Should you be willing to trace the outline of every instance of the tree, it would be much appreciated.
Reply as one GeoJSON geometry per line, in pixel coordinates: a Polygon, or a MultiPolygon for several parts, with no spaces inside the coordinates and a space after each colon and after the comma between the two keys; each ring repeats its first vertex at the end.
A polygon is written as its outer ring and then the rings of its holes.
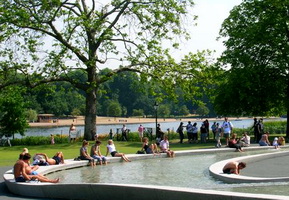
{"type": "Polygon", "coordinates": [[[197,114],[203,117],[209,114],[210,111],[209,110],[205,105],[201,105],[197,108],[196,112],[197,114]]]}
{"type": "Polygon", "coordinates": [[[80,109],[76,108],[75,107],[71,113],[72,116],[77,116],[81,115],[81,113],[80,109]]]}
{"type": "Polygon", "coordinates": [[[144,116],[144,112],[143,109],[133,109],[132,117],[133,116],[144,116]]]}
{"type": "Polygon", "coordinates": [[[186,105],[182,105],[184,106],[181,106],[179,110],[179,114],[183,116],[189,115],[190,113],[186,105]]]}
{"type": "Polygon", "coordinates": [[[26,110],[25,114],[27,119],[29,119],[27,120],[31,122],[32,121],[33,122],[37,120],[37,112],[35,110],[29,109],[27,110],[26,110]]]}
{"type": "Polygon", "coordinates": [[[170,109],[169,105],[165,104],[166,105],[162,104],[160,106],[159,104],[158,111],[158,115],[161,117],[165,117],[170,115],[170,109]]]}
{"type": "MultiPolygon", "coordinates": [[[[286,108],[289,117],[289,78],[288,74],[289,70],[289,26],[288,22],[289,12],[289,0],[245,0],[238,6],[234,7],[229,16],[223,23],[220,33],[222,37],[227,38],[224,42],[226,48],[221,57],[222,64],[231,69],[224,72],[226,78],[218,90],[221,91],[216,99],[217,109],[219,113],[227,113],[239,115],[243,113],[255,115],[281,114],[286,108]]],[[[289,137],[289,123],[287,123],[287,137],[289,137]]]]}
{"type": "Polygon", "coordinates": [[[107,116],[111,116],[118,117],[122,115],[122,110],[121,106],[118,102],[114,101],[110,101],[107,108],[107,116]]]}
{"type": "Polygon", "coordinates": [[[25,129],[29,126],[26,120],[25,111],[25,106],[23,100],[23,99],[20,93],[21,89],[18,87],[9,87],[4,91],[2,93],[0,99],[1,116],[0,119],[0,130],[1,138],[4,134],[5,135],[9,137],[14,136],[15,133],[19,133],[24,136],[25,129]]]}
{"type": "MultiPolygon", "coordinates": [[[[82,0],[78,1],[74,0],[38,0],[34,1],[26,0],[1,0],[0,5],[0,34],[1,78],[0,88],[16,83],[20,83],[32,87],[50,82],[63,81],[69,82],[76,88],[84,91],[86,98],[85,123],[84,139],[91,139],[96,133],[96,120],[97,102],[100,86],[116,74],[126,71],[133,71],[139,73],[141,80],[159,81],[165,86],[164,88],[173,94],[174,88],[179,82],[173,79],[181,80],[194,78],[193,73],[198,71],[201,66],[197,66],[198,70],[191,69],[196,65],[185,62],[181,65],[177,65],[169,53],[169,49],[164,48],[163,44],[171,41],[170,47],[178,47],[176,36],[183,36],[189,38],[183,26],[183,20],[189,9],[193,4],[193,0],[181,1],[174,1],[168,0],[156,1],[144,0],[140,1],[122,0],[114,0],[103,2],[92,0],[88,1],[82,0]],[[100,74],[101,67],[108,64],[110,60],[115,60],[114,67],[120,67],[106,74],[100,74]],[[80,70],[87,79],[84,83],[70,73],[77,69],[80,70]],[[14,74],[21,72],[24,76],[14,78],[14,74]]],[[[193,15],[189,23],[196,19],[193,15]]]]}

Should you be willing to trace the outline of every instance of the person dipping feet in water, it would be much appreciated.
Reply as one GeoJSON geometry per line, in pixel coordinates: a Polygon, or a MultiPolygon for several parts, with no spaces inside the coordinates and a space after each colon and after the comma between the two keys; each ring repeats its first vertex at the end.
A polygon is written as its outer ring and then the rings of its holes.
{"type": "Polygon", "coordinates": [[[47,177],[40,175],[28,175],[26,172],[26,167],[29,166],[29,163],[31,156],[29,153],[26,153],[22,155],[21,159],[18,160],[15,164],[13,168],[15,181],[17,182],[21,182],[32,181],[37,180],[41,182],[57,183],[59,182],[59,178],[55,179],[48,179],[47,177]]]}

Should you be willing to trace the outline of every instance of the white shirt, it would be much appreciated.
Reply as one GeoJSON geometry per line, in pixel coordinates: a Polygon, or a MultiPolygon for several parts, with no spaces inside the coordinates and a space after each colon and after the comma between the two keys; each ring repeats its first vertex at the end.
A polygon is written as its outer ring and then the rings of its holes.
{"type": "Polygon", "coordinates": [[[107,146],[108,150],[109,148],[109,153],[116,151],[116,148],[114,144],[109,145],[108,143],[107,146]]]}
{"type": "Polygon", "coordinates": [[[223,128],[224,133],[231,133],[231,130],[233,127],[232,123],[228,121],[224,121],[222,125],[222,130],[223,128]]]}
{"type": "Polygon", "coordinates": [[[167,141],[163,140],[160,142],[160,146],[161,150],[165,150],[169,149],[169,142],[170,141],[166,140],[167,141]]]}

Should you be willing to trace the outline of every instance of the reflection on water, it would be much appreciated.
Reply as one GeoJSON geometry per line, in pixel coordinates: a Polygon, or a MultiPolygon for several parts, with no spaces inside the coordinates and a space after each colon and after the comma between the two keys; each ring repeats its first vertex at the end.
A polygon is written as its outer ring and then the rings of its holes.
{"type": "Polygon", "coordinates": [[[198,155],[180,156],[173,159],[165,158],[160,158],[156,155],[154,159],[134,161],[130,163],[121,162],[110,164],[106,166],[86,167],[79,168],[58,172],[48,175],[51,178],[60,177],[62,183],[117,183],[149,185],[185,187],[203,189],[207,189],[253,193],[261,193],[281,195],[289,195],[289,191],[288,189],[289,183],[279,182],[281,183],[254,183],[228,184],[210,177],[208,168],[213,163],[238,156],[243,156],[261,153],[268,153],[268,149],[255,152],[246,152],[242,154],[233,152],[223,153],[217,153],[198,155]]]}

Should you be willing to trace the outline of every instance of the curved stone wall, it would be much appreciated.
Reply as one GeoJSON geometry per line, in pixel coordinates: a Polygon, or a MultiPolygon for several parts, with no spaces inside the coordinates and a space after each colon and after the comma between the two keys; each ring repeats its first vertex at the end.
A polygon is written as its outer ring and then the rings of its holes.
{"type": "Polygon", "coordinates": [[[231,161],[244,162],[246,162],[248,166],[251,163],[253,163],[260,160],[265,160],[269,158],[278,157],[289,154],[289,151],[281,151],[283,152],[275,151],[277,152],[263,154],[248,156],[241,157],[225,160],[215,163],[209,167],[209,169],[210,175],[216,178],[225,182],[232,183],[244,183],[265,182],[276,182],[289,181],[289,175],[284,177],[271,177],[266,178],[260,177],[252,177],[240,175],[232,174],[224,174],[222,170],[225,164],[231,161]]]}
{"type": "MultiPolygon", "coordinates": [[[[120,184],[102,184],[98,183],[90,184],[85,183],[81,184],[65,184],[59,183],[55,184],[35,182],[25,183],[16,183],[14,180],[14,176],[11,170],[4,173],[4,180],[9,190],[13,193],[24,196],[47,198],[80,199],[123,200],[146,200],[150,199],[157,200],[190,200],[195,199],[206,200],[210,199],[231,200],[256,199],[278,199],[283,200],[288,199],[288,196],[254,194],[240,193],[220,191],[195,189],[175,187],[144,185],[120,184]]],[[[39,173],[46,174],[56,171],[79,167],[87,166],[87,161],[81,161],[65,160],[65,164],[61,165],[47,166],[40,167],[39,173]]],[[[233,151],[233,149],[225,148],[220,149],[212,149],[181,151],[176,152],[176,156],[202,153],[211,153],[216,151],[225,152],[233,151]]],[[[154,155],[127,155],[131,160],[146,159],[150,159],[154,155]]],[[[111,163],[116,162],[120,162],[121,158],[113,158],[109,157],[108,159],[111,163]]],[[[255,147],[249,147],[245,150],[256,150],[255,147]]],[[[166,157],[166,154],[162,154],[161,157],[166,157]]],[[[218,173],[218,170],[213,170],[217,173],[218,173]]],[[[259,149],[264,147],[256,147],[259,149]]]]}

